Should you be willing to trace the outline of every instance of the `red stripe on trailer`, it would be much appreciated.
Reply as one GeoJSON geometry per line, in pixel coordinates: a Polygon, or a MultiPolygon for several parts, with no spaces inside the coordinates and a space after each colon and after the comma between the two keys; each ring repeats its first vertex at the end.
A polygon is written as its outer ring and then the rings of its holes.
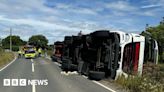
{"type": "Polygon", "coordinates": [[[133,66],[134,65],[133,69],[135,74],[138,72],[138,68],[139,58],[140,47],[140,43],[136,43],[135,50],[135,55],[134,60],[133,64],[134,62],[133,66]]]}

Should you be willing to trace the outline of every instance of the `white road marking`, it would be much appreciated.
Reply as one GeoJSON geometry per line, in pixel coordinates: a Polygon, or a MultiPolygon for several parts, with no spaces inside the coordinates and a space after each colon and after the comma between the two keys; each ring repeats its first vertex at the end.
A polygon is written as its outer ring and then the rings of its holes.
{"type": "Polygon", "coordinates": [[[34,63],[32,63],[32,72],[34,72],[34,63]]]}
{"type": "MultiPolygon", "coordinates": [[[[34,82],[33,81],[32,88],[32,92],[36,92],[36,87],[34,82]]],[[[32,65],[32,72],[34,72],[34,63],[33,59],[31,59],[32,65]]]]}
{"type": "Polygon", "coordinates": [[[1,69],[0,70],[1,71],[5,69],[10,65],[17,59],[15,55],[14,61],[13,59],[9,64],[8,64],[1,69]]]}
{"type": "Polygon", "coordinates": [[[33,63],[33,59],[31,59],[32,64],[33,63]]]}
{"type": "MultiPolygon", "coordinates": [[[[98,82],[93,80],[92,82],[93,82],[106,89],[112,92],[116,92],[116,91],[102,84],[98,82]]],[[[84,77],[86,79],[88,79],[88,77],[84,75],[81,76],[84,77]]]]}
{"type": "Polygon", "coordinates": [[[32,65],[32,72],[34,72],[34,64],[33,59],[31,59],[32,65]]]}
{"type": "Polygon", "coordinates": [[[96,81],[91,81],[97,84],[106,89],[112,92],[116,92],[116,91],[100,83],[96,81]]]}
{"type": "Polygon", "coordinates": [[[36,92],[35,82],[34,84],[33,82],[32,87],[32,92],[36,92]]]}

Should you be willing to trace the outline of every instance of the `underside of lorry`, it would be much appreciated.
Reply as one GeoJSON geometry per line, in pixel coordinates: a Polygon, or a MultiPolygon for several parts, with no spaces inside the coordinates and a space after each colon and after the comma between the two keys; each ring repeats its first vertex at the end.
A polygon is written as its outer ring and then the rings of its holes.
{"type": "Polygon", "coordinates": [[[142,73],[144,55],[145,43],[145,39],[143,36],[136,34],[127,34],[123,32],[115,31],[117,32],[111,32],[108,30],[100,30],[98,31],[92,32],[92,33],[80,36],[66,36],[64,40],[62,59],[62,64],[61,68],[66,71],[78,71],[79,74],[87,75],[90,79],[100,80],[106,77],[110,77],[110,78],[114,79],[120,75],[120,74],[131,75],[141,75],[142,73]]]}
{"type": "Polygon", "coordinates": [[[83,63],[81,71],[82,74],[85,74],[89,76],[89,78],[98,80],[108,76],[111,76],[113,78],[115,77],[117,68],[118,68],[119,49],[119,38],[117,34],[115,33],[110,33],[110,32],[106,30],[102,30],[100,31],[96,31],[90,34],[83,37],[83,46],[81,50],[81,58],[83,63]]]}
{"type": "Polygon", "coordinates": [[[80,47],[82,42],[81,41],[81,37],[79,36],[66,36],[64,41],[64,45],[62,59],[62,69],[66,71],[73,71],[78,69],[78,63],[80,55],[80,47]]]}

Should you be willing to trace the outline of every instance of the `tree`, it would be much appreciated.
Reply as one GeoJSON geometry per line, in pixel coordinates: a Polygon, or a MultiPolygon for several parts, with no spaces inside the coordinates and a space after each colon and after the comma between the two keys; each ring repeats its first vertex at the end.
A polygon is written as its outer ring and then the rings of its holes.
{"type": "MultiPolygon", "coordinates": [[[[11,35],[12,39],[12,49],[15,51],[19,50],[19,46],[25,45],[27,43],[21,39],[20,36],[13,35],[12,37],[11,35]]],[[[10,48],[10,36],[5,37],[7,38],[2,39],[2,42],[3,48],[8,49],[10,48]]]]}
{"type": "Polygon", "coordinates": [[[164,17],[163,19],[159,24],[159,25],[152,27],[147,27],[145,32],[140,33],[145,36],[150,36],[154,39],[158,41],[159,49],[159,53],[161,58],[160,59],[161,62],[162,58],[164,61],[164,57],[163,59],[162,57],[163,54],[164,56],[164,17]],[[148,33],[150,34],[147,34],[148,33]]]}
{"type": "Polygon", "coordinates": [[[2,47],[2,39],[0,37],[0,47],[2,47]]]}
{"type": "Polygon", "coordinates": [[[33,35],[33,36],[29,38],[29,44],[39,47],[43,47],[47,46],[48,42],[47,38],[45,36],[41,35],[33,35]]]}
{"type": "MultiPolygon", "coordinates": [[[[14,36],[16,35],[12,36],[11,35],[12,39],[12,45],[16,46],[20,46],[26,44],[26,42],[22,40],[19,36],[14,36]]],[[[4,46],[9,46],[10,45],[10,36],[8,36],[2,40],[3,47],[4,46]]]]}

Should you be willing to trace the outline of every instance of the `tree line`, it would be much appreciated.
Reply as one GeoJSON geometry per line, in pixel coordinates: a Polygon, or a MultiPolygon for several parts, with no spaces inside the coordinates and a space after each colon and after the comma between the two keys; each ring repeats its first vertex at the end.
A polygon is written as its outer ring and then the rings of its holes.
{"type": "MultiPolygon", "coordinates": [[[[28,41],[25,41],[20,38],[20,36],[14,35],[11,36],[12,42],[12,50],[14,51],[18,51],[20,46],[22,46],[27,44],[36,46],[37,48],[41,47],[42,48],[46,48],[47,44],[48,44],[48,40],[45,36],[41,35],[34,35],[30,37],[28,41]]],[[[5,49],[10,49],[10,36],[5,37],[7,38],[2,39],[1,44],[2,44],[2,48],[5,49]]]]}
{"type": "Polygon", "coordinates": [[[147,23],[146,28],[147,29],[140,34],[142,35],[153,38],[153,39],[157,40],[159,48],[159,60],[162,62],[164,62],[164,16],[163,18],[159,23],[157,26],[149,26],[147,23]]]}

